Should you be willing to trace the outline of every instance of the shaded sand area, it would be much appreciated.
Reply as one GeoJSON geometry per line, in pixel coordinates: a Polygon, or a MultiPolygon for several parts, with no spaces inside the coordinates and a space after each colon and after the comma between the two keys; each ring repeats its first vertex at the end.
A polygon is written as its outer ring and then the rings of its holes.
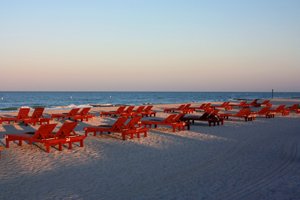
{"type": "MultiPolygon", "coordinates": [[[[144,138],[122,141],[117,134],[98,136],[90,136],[86,139],[84,149],[75,145],[72,151],[65,148],[61,152],[52,148],[50,154],[45,153],[42,145],[24,145],[20,147],[12,143],[10,148],[5,150],[0,161],[0,199],[128,199],[215,199],[229,200],[240,199],[264,199],[269,200],[300,199],[300,114],[293,114],[286,117],[279,116],[272,119],[258,118],[250,123],[239,119],[227,120],[223,126],[208,127],[207,123],[197,123],[191,127],[190,131],[173,132],[168,128],[151,129],[148,137],[144,138]]],[[[6,133],[16,133],[37,128],[3,124],[0,128],[0,138],[6,133]]],[[[90,121],[87,124],[111,123],[115,119],[98,117],[90,121]]],[[[277,99],[271,102],[275,104],[285,103],[289,105],[300,102],[296,100],[277,99]]],[[[88,122],[84,122],[77,127],[78,132],[83,134],[82,129],[88,122]]],[[[93,108],[93,112],[100,110],[109,110],[113,108],[93,108]]],[[[165,105],[157,105],[153,110],[160,110],[165,105]]],[[[163,117],[167,115],[159,111],[158,116],[163,117]]],[[[5,140],[1,139],[2,146],[5,140]]]]}

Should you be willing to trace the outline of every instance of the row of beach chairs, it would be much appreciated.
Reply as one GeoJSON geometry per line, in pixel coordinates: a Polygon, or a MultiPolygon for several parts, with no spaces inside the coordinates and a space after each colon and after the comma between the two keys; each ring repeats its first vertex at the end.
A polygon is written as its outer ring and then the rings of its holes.
{"type": "Polygon", "coordinates": [[[36,108],[29,118],[29,108],[20,108],[17,116],[13,117],[0,117],[1,122],[22,122],[26,125],[31,124],[35,125],[40,122],[40,127],[34,132],[28,132],[21,135],[9,134],[5,135],[6,145],[8,149],[10,141],[18,141],[20,146],[24,140],[31,144],[36,142],[44,144],[47,153],[50,151],[50,147],[58,145],[58,149],[61,150],[64,144],[68,144],[71,150],[73,142],[79,142],[82,147],[83,142],[89,133],[93,133],[94,137],[97,133],[120,133],[124,141],[129,135],[131,139],[135,136],[139,138],[142,133],[146,138],[149,128],[161,126],[170,126],[173,132],[188,129],[196,121],[207,121],[209,125],[223,125],[225,120],[235,117],[245,119],[245,121],[252,121],[258,116],[263,116],[267,118],[273,118],[276,114],[287,115],[291,112],[300,113],[299,105],[295,104],[289,107],[282,105],[272,109],[268,100],[259,104],[256,100],[256,104],[252,103],[242,103],[234,104],[225,102],[220,105],[213,105],[210,103],[204,103],[196,107],[192,107],[191,104],[183,104],[177,107],[171,108],[163,108],[163,112],[170,113],[165,119],[155,118],[156,112],[152,110],[152,106],[140,106],[134,109],[134,106],[120,106],[116,111],[100,112],[100,117],[118,117],[116,121],[111,125],[88,126],[84,128],[85,135],[79,135],[74,130],[79,120],[82,121],[95,117],[95,115],[89,113],[91,108],[75,108],[66,113],[51,114],[49,118],[44,118],[43,115],[44,108],[36,108]],[[52,119],[60,120],[67,119],[57,132],[53,132],[57,124],[49,124],[52,119]],[[241,109],[237,112],[229,112],[234,106],[241,109]],[[250,107],[262,107],[257,111],[252,111],[250,107]],[[190,113],[202,111],[202,115],[195,115],[190,113]],[[142,117],[152,117],[145,119],[142,117]]]}

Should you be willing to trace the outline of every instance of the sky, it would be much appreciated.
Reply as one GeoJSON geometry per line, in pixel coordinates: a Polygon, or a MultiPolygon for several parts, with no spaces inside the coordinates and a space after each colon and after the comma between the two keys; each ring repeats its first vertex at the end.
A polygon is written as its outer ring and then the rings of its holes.
{"type": "Polygon", "coordinates": [[[31,0],[0,0],[0,91],[272,91],[300,91],[300,1],[294,0],[157,0],[53,0],[49,1],[31,0]]]}

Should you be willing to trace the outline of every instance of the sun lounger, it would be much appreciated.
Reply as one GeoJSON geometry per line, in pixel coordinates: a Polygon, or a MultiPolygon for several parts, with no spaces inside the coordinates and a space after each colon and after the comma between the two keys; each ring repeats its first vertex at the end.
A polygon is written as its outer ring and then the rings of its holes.
{"type": "Polygon", "coordinates": [[[142,117],[138,116],[135,117],[133,117],[126,125],[122,131],[122,139],[125,140],[126,140],[126,136],[129,135],[132,140],[134,134],[135,136],[136,134],[137,138],[140,138],[140,134],[143,133],[145,138],[146,136],[147,138],[148,128],[140,126],[141,122],[140,121],[142,117]]]}
{"type": "Polygon", "coordinates": [[[293,111],[297,113],[297,112],[299,109],[299,104],[294,104],[291,106],[286,108],[286,110],[290,111],[291,113],[293,111]]]}
{"type": "Polygon", "coordinates": [[[72,119],[75,121],[85,121],[83,120],[87,121],[95,116],[89,113],[89,112],[91,109],[91,107],[84,107],[86,108],[82,108],[82,109],[79,113],[75,115],[70,117],[72,119]]]}
{"type": "Polygon", "coordinates": [[[42,124],[44,123],[49,124],[51,119],[49,118],[44,118],[43,116],[44,108],[42,107],[39,107],[35,108],[31,116],[32,117],[30,117],[23,119],[23,123],[26,125],[31,124],[36,125],[38,123],[42,124]]]}
{"type": "Polygon", "coordinates": [[[121,106],[115,111],[106,111],[100,112],[100,117],[109,116],[115,116],[119,115],[125,110],[126,106],[121,106]]]}
{"type": "Polygon", "coordinates": [[[235,113],[225,113],[219,114],[219,116],[225,119],[229,119],[229,117],[231,117],[244,118],[246,122],[247,121],[251,121],[255,119],[256,117],[257,116],[253,113],[250,112],[252,111],[248,108],[242,108],[239,112],[235,113]]]}
{"type": "Polygon", "coordinates": [[[197,121],[207,121],[209,126],[222,125],[224,124],[224,120],[223,118],[218,116],[219,115],[212,113],[214,112],[205,112],[201,115],[186,115],[181,118],[182,121],[184,121],[189,124],[194,124],[196,120],[197,121]]]}
{"type": "Polygon", "coordinates": [[[195,110],[196,111],[201,111],[201,112],[206,110],[207,109],[212,107],[212,104],[210,103],[204,103],[199,106],[197,107],[189,107],[195,110]]]}
{"type": "Polygon", "coordinates": [[[81,109],[79,108],[75,108],[71,109],[68,113],[52,114],[51,115],[51,119],[58,119],[56,120],[68,118],[69,119],[74,116],[78,114],[78,111],[81,109]]]}
{"type": "Polygon", "coordinates": [[[290,111],[285,108],[285,105],[279,105],[278,107],[274,109],[270,109],[270,113],[271,113],[275,115],[278,114],[282,114],[280,115],[285,116],[289,115],[290,111]]]}
{"type": "Polygon", "coordinates": [[[141,113],[142,117],[146,116],[147,117],[155,116],[154,117],[156,116],[156,112],[152,110],[153,106],[151,105],[147,106],[141,113]]]}
{"type": "Polygon", "coordinates": [[[146,106],[139,106],[136,110],[132,110],[131,113],[129,109],[129,111],[125,111],[119,115],[123,116],[121,117],[133,117],[139,115],[143,115],[141,114],[145,107],[146,106]]]}
{"type": "Polygon", "coordinates": [[[175,132],[177,128],[180,132],[180,130],[184,130],[185,124],[184,122],[178,122],[173,119],[178,115],[174,114],[172,114],[167,117],[168,118],[162,119],[153,119],[149,120],[141,121],[141,124],[145,126],[145,127],[149,126],[147,127],[151,128],[153,124],[156,129],[158,125],[165,126],[171,126],[173,128],[173,132],[175,132]]]}
{"type": "Polygon", "coordinates": [[[79,141],[80,147],[83,147],[84,138],[85,140],[86,136],[84,135],[80,135],[75,132],[75,130],[74,130],[77,125],[77,122],[64,122],[64,123],[61,127],[57,132],[53,134],[54,140],[49,140],[47,149],[47,153],[49,151],[49,147],[52,146],[59,145],[59,149],[61,152],[62,148],[63,143],[64,144],[68,144],[68,149],[72,149],[72,144],[79,141]]]}
{"type": "Polygon", "coordinates": [[[262,109],[256,112],[251,112],[252,114],[266,117],[267,118],[274,118],[275,116],[276,115],[272,112],[271,112],[269,107],[263,107],[262,109]]]}
{"type": "Polygon", "coordinates": [[[3,122],[8,122],[6,123],[15,122],[21,122],[24,120],[22,119],[28,118],[28,115],[30,111],[30,108],[20,108],[18,112],[18,115],[14,117],[2,117],[1,120],[3,122]]]}
{"type": "Polygon", "coordinates": [[[125,121],[126,123],[127,119],[126,117],[119,117],[115,122],[113,125],[107,125],[93,126],[89,126],[84,128],[85,133],[86,137],[91,131],[96,137],[96,133],[99,132],[101,134],[105,132],[109,133],[114,132],[122,132],[125,126],[125,121]]]}
{"type": "Polygon", "coordinates": [[[52,131],[53,131],[56,125],[57,124],[43,124],[34,132],[26,132],[22,134],[6,134],[5,137],[6,144],[6,148],[9,148],[9,145],[10,141],[18,141],[18,145],[21,146],[23,141],[27,141],[30,145],[31,144],[35,142],[41,143],[45,145],[46,149],[48,149],[48,141],[53,139],[52,131]]]}

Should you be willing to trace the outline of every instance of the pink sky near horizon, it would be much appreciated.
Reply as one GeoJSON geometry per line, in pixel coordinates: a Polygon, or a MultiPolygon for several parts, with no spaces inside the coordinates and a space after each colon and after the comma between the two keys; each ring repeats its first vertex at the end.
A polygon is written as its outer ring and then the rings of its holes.
{"type": "Polygon", "coordinates": [[[294,1],[268,3],[257,6],[259,1],[246,5],[232,1],[226,4],[217,6],[213,4],[188,1],[190,3],[166,4],[158,2],[152,4],[142,3],[138,4],[136,9],[120,1],[118,10],[115,4],[103,4],[94,2],[89,5],[77,2],[73,4],[54,2],[46,6],[41,3],[29,2],[19,7],[13,1],[9,3],[0,2],[0,25],[2,29],[0,35],[0,91],[271,91],[269,90],[299,92],[300,78],[300,38],[298,3],[294,1]],[[60,5],[59,10],[50,9],[60,5]]]}

